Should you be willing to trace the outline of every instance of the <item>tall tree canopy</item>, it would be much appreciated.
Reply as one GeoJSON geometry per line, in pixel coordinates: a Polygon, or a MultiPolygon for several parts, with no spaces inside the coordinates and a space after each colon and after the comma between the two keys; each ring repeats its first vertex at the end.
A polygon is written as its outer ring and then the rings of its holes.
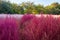
{"type": "Polygon", "coordinates": [[[56,2],[51,4],[51,5],[46,6],[44,7],[43,5],[39,4],[37,5],[32,2],[23,2],[20,4],[19,5],[15,3],[11,3],[8,1],[9,2],[5,1],[2,1],[0,0],[0,13],[11,14],[23,14],[27,13],[32,14],[38,14],[42,12],[45,14],[60,14],[60,4],[56,2]]]}

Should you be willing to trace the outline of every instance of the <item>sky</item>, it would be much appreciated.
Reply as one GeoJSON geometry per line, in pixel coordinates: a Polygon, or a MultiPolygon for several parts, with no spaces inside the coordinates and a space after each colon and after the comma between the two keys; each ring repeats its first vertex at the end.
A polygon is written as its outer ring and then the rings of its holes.
{"type": "Polygon", "coordinates": [[[12,3],[16,3],[19,4],[23,2],[28,2],[26,1],[34,2],[36,4],[40,4],[45,6],[49,5],[54,2],[56,2],[60,3],[60,0],[8,0],[12,3]]]}

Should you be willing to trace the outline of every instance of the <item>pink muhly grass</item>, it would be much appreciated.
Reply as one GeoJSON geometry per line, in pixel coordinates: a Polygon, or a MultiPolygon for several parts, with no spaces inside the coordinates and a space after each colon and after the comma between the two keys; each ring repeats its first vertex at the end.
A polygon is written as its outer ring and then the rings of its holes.
{"type": "Polygon", "coordinates": [[[0,19],[0,40],[18,40],[18,21],[17,23],[16,19],[12,18],[9,17],[8,19],[8,15],[5,19],[0,19]]]}
{"type": "Polygon", "coordinates": [[[40,15],[42,16],[38,18],[37,17],[32,15],[33,16],[29,15],[24,15],[20,21],[20,32],[19,30],[20,34],[20,40],[60,40],[60,17],[58,18],[54,18],[53,15],[47,15],[45,18],[44,15],[40,15]]]}
{"type": "Polygon", "coordinates": [[[33,31],[35,26],[33,21],[32,23],[32,19],[36,17],[33,15],[24,15],[20,21],[20,37],[21,39],[19,40],[34,40],[34,36],[33,31]]]}
{"type": "Polygon", "coordinates": [[[40,26],[40,30],[39,30],[39,40],[60,40],[60,36],[59,36],[60,35],[58,31],[59,31],[60,28],[59,25],[58,25],[59,23],[58,23],[59,21],[58,21],[58,18],[54,18],[52,15],[48,15],[46,17],[43,17],[42,16],[40,17],[40,23],[39,26],[40,26]],[[58,35],[59,34],[59,35],[58,35]]]}

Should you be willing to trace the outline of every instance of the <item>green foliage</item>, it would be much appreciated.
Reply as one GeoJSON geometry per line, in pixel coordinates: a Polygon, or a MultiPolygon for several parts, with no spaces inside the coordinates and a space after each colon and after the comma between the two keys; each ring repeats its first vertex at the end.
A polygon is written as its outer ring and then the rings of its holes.
{"type": "Polygon", "coordinates": [[[36,5],[32,2],[33,3],[29,2],[23,2],[19,5],[14,3],[11,3],[8,1],[9,2],[3,1],[0,0],[0,13],[13,14],[23,14],[27,13],[32,14],[38,14],[42,12],[45,14],[60,14],[60,4],[56,2],[51,4],[52,5],[45,6],[44,8],[44,6],[40,4],[36,5]]]}
{"type": "Polygon", "coordinates": [[[49,13],[54,14],[60,14],[60,4],[58,3],[53,3],[50,5],[45,7],[45,9],[47,10],[47,14],[48,13],[51,14],[49,13]]]}
{"type": "Polygon", "coordinates": [[[0,13],[9,13],[11,9],[10,7],[10,3],[8,2],[1,1],[0,4],[0,13]]]}

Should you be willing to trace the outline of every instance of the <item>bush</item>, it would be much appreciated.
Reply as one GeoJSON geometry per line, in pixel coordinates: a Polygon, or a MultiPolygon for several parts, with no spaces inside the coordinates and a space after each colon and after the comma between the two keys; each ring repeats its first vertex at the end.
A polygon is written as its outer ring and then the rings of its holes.
{"type": "Polygon", "coordinates": [[[16,19],[9,17],[10,18],[6,17],[5,19],[1,19],[0,17],[0,40],[18,40],[18,24],[16,20],[16,19]]]}
{"type": "Polygon", "coordinates": [[[32,15],[33,16],[29,15],[25,15],[25,17],[24,15],[20,21],[20,32],[19,30],[20,34],[20,40],[60,40],[60,30],[59,32],[60,28],[60,18],[54,18],[53,15],[47,15],[45,18],[44,15],[41,15],[38,19],[37,17],[32,15]]]}
{"type": "Polygon", "coordinates": [[[40,17],[36,17],[35,15],[27,14],[28,15],[24,15],[20,20],[20,21],[12,17],[8,17],[8,16],[5,18],[0,18],[0,40],[60,40],[60,17],[57,17],[57,18],[52,15],[46,15],[46,18],[45,15],[41,15],[40,17]]]}

